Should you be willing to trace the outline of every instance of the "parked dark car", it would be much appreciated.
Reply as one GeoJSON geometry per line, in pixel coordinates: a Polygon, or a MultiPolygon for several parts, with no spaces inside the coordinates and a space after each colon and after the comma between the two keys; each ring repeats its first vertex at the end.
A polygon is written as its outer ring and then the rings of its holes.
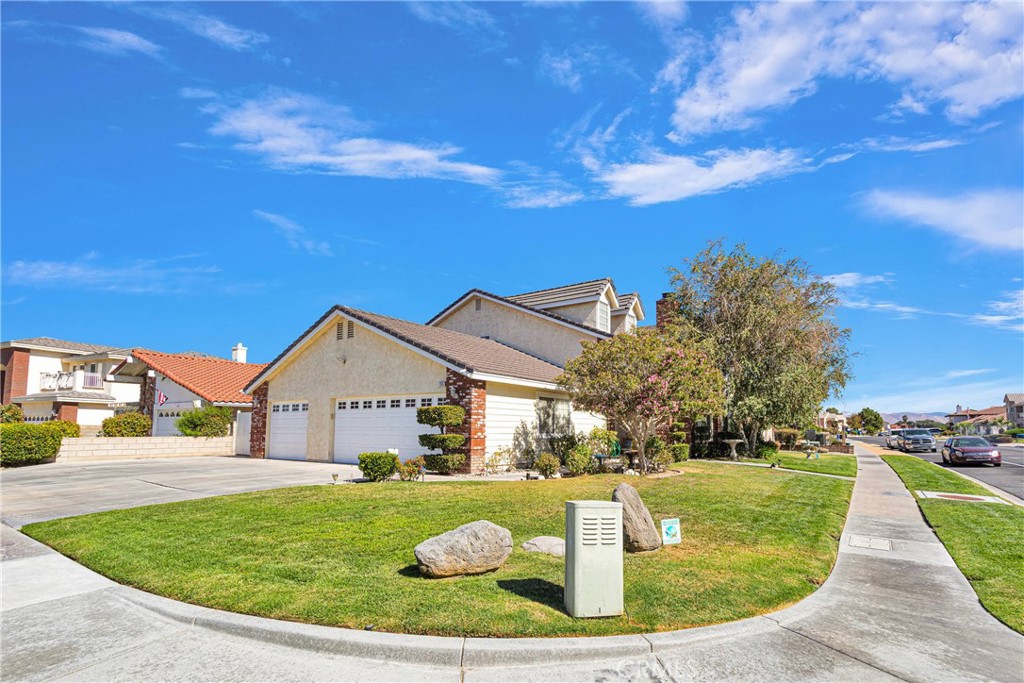
{"type": "Polygon", "coordinates": [[[897,437],[897,448],[904,452],[926,451],[937,452],[937,444],[931,433],[927,429],[921,428],[913,428],[901,430],[901,434],[897,437]]]}
{"type": "Polygon", "coordinates": [[[963,436],[947,439],[942,448],[942,459],[944,463],[948,463],[952,465],[974,463],[990,463],[997,467],[1001,465],[1001,455],[995,447],[985,439],[975,436],[963,436]]]}

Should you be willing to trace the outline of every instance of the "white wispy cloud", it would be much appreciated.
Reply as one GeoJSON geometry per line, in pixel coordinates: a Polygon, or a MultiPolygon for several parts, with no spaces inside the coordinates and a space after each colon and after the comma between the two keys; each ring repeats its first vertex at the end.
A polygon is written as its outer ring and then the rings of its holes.
{"type": "Polygon", "coordinates": [[[269,41],[269,37],[261,32],[245,29],[232,25],[216,17],[202,13],[192,8],[176,4],[138,3],[130,6],[132,10],[149,18],[170,22],[185,30],[226,48],[238,51],[255,49],[269,41]]]}
{"type": "Polygon", "coordinates": [[[893,282],[893,273],[871,275],[855,272],[847,272],[838,274],[826,275],[823,279],[842,289],[852,289],[874,284],[887,284],[893,282]]]}
{"type": "Polygon", "coordinates": [[[281,90],[271,90],[260,96],[233,102],[216,101],[201,109],[216,119],[209,131],[214,135],[234,139],[236,149],[255,155],[270,166],[281,170],[385,178],[423,178],[446,179],[486,185],[496,184],[502,174],[497,169],[452,159],[463,151],[452,144],[413,143],[363,136],[373,127],[354,116],[348,107],[334,104],[317,97],[281,90]]]}
{"type": "Polygon", "coordinates": [[[2,23],[5,33],[10,32],[12,36],[26,40],[81,47],[92,51],[115,56],[128,56],[141,54],[159,60],[163,58],[164,48],[135,33],[107,27],[95,27],[74,25],[55,22],[43,22],[31,20],[16,20],[2,23]]]}
{"type": "Polygon", "coordinates": [[[946,116],[957,123],[970,120],[988,109],[1024,95],[1024,13],[1019,3],[879,3],[868,6],[840,3],[766,3],[738,8],[732,13],[732,25],[716,38],[712,46],[713,57],[676,101],[673,121],[679,141],[716,131],[744,129],[757,125],[765,112],[785,108],[815,93],[823,79],[884,80],[904,90],[893,111],[922,114],[934,105],[944,106],[946,116]]]}
{"type": "Polygon", "coordinates": [[[170,264],[195,258],[199,255],[186,255],[160,259],[139,259],[123,264],[106,264],[94,251],[71,261],[41,260],[33,261],[19,260],[9,263],[4,269],[4,278],[11,285],[47,288],[52,287],[62,288],[73,287],[91,290],[114,291],[130,293],[182,293],[211,283],[215,275],[221,271],[218,267],[205,265],[191,266],[170,264]]]}
{"type": "Polygon", "coordinates": [[[441,2],[425,1],[423,2],[409,2],[407,5],[412,14],[423,21],[444,26],[460,34],[476,40],[489,43],[494,47],[504,46],[505,35],[492,14],[476,5],[468,2],[441,2]]]}
{"type": "Polygon", "coordinates": [[[926,227],[935,229],[981,248],[1024,250],[1024,207],[1019,190],[979,190],[956,195],[930,195],[922,193],[876,189],[865,195],[865,203],[868,208],[884,216],[908,221],[926,227]]]}
{"type": "Polygon", "coordinates": [[[582,90],[585,78],[598,75],[604,78],[612,75],[636,77],[635,71],[629,61],[613,52],[610,48],[594,43],[579,43],[557,52],[547,49],[542,52],[538,66],[541,76],[557,86],[563,87],[576,94],[582,90]]]}
{"type": "Polygon", "coordinates": [[[970,317],[971,322],[976,324],[1015,331],[1024,332],[1024,289],[1018,291],[1004,293],[1003,298],[987,302],[986,307],[987,312],[976,314],[970,317]]]}
{"type": "Polygon", "coordinates": [[[984,311],[970,313],[936,310],[915,305],[909,305],[888,301],[876,300],[856,295],[845,297],[842,301],[842,305],[851,309],[865,310],[895,315],[896,319],[910,319],[920,316],[935,316],[948,318],[965,323],[1024,333],[1024,290],[1003,293],[1002,298],[985,302],[984,311]]]}
{"type": "Polygon", "coordinates": [[[702,156],[671,155],[656,151],[648,153],[644,162],[611,164],[598,171],[597,178],[606,185],[611,196],[628,198],[632,205],[648,205],[718,192],[727,189],[742,187],[791,174],[808,168],[809,162],[794,149],[752,149],[730,150],[721,149],[711,151],[702,156]]]}
{"type": "Polygon", "coordinates": [[[187,99],[216,99],[219,95],[214,91],[206,88],[190,87],[182,87],[178,92],[180,97],[187,99]]]}
{"type": "Polygon", "coordinates": [[[843,404],[853,410],[858,410],[865,405],[882,412],[907,411],[925,412],[952,411],[957,404],[968,406],[989,406],[999,404],[1005,393],[1024,390],[1020,378],[1008,376],[986,381],[955,384],[947,382],[924,388],[905,389],[905,384],[895,382],[891,383],[897,390],[883,390],[879,392],[860,392],[844,396],[843,404]]]}
{"type": "Polygon", "coordinates": [[[992,368],[984,368],[980,369],[976,369],[954,370],[948,371],[942,375],[942,379],[954,379],[990,373],[996,370],[992,368]]]}
{"type": "Polygon", "coordinates": [[[333,256],[330,245],[326,242],[316,240],[312,237],[307,229],[294,221],[284,216],[259,210],[252,210],[254,216],[272,224],[293,250],[300,250],[312,255],[333,256]]]}

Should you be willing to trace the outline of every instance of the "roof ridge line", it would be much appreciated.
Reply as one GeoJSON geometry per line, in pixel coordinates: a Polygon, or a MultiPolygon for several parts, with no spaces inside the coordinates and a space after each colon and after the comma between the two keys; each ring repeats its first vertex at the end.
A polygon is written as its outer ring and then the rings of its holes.
{"type": "Polygon", "coordinates": [[[509,297],[515,297],[524,296],[562,289],[566,289],[572,287],[604,281],[610,283],[612,282],[612,278],[608,277],[604,277],[585,281],[552,287],[509,295],[509,297]]]}

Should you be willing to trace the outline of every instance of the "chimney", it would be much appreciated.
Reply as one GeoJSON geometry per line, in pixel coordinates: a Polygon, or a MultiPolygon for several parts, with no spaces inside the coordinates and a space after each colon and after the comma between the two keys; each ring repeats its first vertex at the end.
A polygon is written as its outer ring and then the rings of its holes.
{"type": "Polygon", "coordinates": [[[232,348],[232,360],[239,363],[246,363],[247,348],[239,342],[236,346],[232,348]]]}
{"type": "Polygon", "coordinates": [[[666,292],[662,296],[656,303],[656,327],[661,327],[670,322],[676,314],[675,303],[672,299],[672,293],[666,292]]]}
{"type": "Polygon", "coordinates": [[[957,403],[955,412],[959,413],[962,412],[962,408],[960,404],[958,404],[957,403]]]}

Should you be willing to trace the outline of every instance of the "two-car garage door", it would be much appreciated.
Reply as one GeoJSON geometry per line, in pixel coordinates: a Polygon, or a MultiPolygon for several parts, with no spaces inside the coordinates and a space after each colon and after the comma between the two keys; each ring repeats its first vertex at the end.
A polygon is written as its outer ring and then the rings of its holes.
{"type": "Polygon", "coordinates": [[[416,423],[416,411],[418,407],[443,404],[443,397],[387,396],[381,397],[339,400],[335,403],[334,445],[333,460],[342,463],[357,463],[359,454],[364,452],[397,449],[400,459],[406,460],[428,452],[418,444],[418,436],[436,429],[416,423]]]}

